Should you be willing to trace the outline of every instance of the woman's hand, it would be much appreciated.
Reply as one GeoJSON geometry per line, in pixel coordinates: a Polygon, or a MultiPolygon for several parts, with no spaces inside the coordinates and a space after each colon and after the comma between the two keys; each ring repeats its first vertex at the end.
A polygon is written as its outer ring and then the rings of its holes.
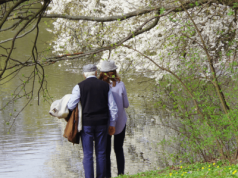
{"type": "Polygon", "coordinates": [[[109,135],[114,135],[115,133],[115,127],[109,126],[109,127],[108,131],[109,135]]]}

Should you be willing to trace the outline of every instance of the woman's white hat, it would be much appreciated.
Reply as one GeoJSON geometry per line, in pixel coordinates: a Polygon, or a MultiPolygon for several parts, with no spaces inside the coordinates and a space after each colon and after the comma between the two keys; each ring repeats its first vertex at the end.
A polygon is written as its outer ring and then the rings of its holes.
{"type": "Polygon", "coordinates": [[[112,71],[117,69],[117,67],[114,62],[115,61],[106,60],[101,63],[101,67],[100,71],[103,72],[107,72],[112,71]]]}

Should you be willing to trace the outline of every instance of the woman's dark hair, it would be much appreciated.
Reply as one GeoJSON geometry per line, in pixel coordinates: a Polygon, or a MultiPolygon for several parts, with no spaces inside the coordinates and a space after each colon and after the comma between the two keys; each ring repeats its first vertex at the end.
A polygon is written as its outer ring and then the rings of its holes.
{"type": "Polygon", "coordinates": [[[110,84],[112,82],[113,85],[111,86],[115,87],[116,85],[117,80],[119,82],[120,82],[120,78],[117,74],[116,70],[108,72],[101,72],[99,78],[99,79],[104,81],[110,84]]]}

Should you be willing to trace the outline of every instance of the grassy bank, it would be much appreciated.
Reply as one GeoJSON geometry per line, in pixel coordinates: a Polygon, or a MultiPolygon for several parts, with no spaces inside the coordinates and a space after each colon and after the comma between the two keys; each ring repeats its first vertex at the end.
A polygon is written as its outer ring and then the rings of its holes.
{"type": "Polygon", "coordinates": [[[170,177],[172,178],[176,178],[181,177],[186,178],[225,178],[238,177],[238,164],[234,164],[230,165],[229,163],[219,162],[215,162],[211,163],[198,163],[187,165],[189,164],[183,164],[175,166],[171,166],[167,168],[160,170],[149,171],[147,172],[139,173],[135,175],[127,175],[117,177],[119,178],[135,178],[139,177],[144,178],[157,178],[155,177],[164,178],[170,177]]]}

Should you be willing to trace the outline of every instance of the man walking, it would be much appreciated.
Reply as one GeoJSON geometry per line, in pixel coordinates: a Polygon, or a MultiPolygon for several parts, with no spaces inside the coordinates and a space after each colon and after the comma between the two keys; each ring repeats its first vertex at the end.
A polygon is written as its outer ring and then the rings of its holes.
{"type": "Polygon", "coordinates": [[[85,172],[85,178],[94,178],[93,155],[93,140],[95,140],[96,166],[96,172],[97,178],[105,178],[106,156],[106,150],[107,134],[113,135],[115,132],[115,128],[118,110],[111,91],[110,87],[107,83],[96,78],[97,74],[97,68],[94,64],[89,64],[83,67],[84,76],[86,79],[78,84],[73,88],[71,97],[68,103],[68,109],[72,110],[75,108],[79,101],[81,101],[82,107],[82,123],[83,127],[81,132],[81,136],[82,144],[84,155],[83,163],[85,172]],[[109,122],[109,128],[107,127],[109,122]]]}

